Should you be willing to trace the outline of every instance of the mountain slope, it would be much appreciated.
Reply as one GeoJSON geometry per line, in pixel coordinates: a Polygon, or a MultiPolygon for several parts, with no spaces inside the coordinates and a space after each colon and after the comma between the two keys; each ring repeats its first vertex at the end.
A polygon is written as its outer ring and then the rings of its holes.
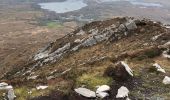
{"type": "Polygon", "coordinates": [[[74,92],[74,88],[83,86],[92,90],[96,90],[96,86],[106,84],[111,86],[110,96],[105,99],[109,100],[116,99],[117,90],[122,86],[126,86],[130,91],[129,98],[134,99],[147,99],[162,98],[166,99],[170,97],[168,93],[170,90],[169,85],[164,85],[162,81],[164,77],[169,75],[170,69],[170,63],[168,58],[162,56],[162,53],[169,49],[170,34],[168,29],[160,23],[144,19],[141,20],[132,18],[126,18],[116,18],[104,21],[98,21],[87,24],[68,34],[62,38],[56,40],[45,47],[32,57],[29,62],[19,69],[15,69],[11,72],[8,72],[2,79],[7,82],[12,84],[16,89],[16,94],[18,98],[22,100],[22,98],[26,99],[45,100],[82,100],[87,98],[78,95],[74,92]],[[123,73],[120,71],[115,71],[117,63],[121,61],[125,61],[130,67],[134,72],[134,77],[130,78],[125,77],[125,81],[122,77],[123,73]],[[157,63],[164,67],[166,74],[159,73],[153,70],[153,63],[157,63]],[[39,85],[47,85],[50,87],[48,89],[40,91],[33,89],[39,85]],[[34,92],[31,94],[27,94],[28,90],[34,92]],[[118,78],[117,73],[122,76],[118,78]],[[19,92],[22,90],[23,92],[19,92]]]}

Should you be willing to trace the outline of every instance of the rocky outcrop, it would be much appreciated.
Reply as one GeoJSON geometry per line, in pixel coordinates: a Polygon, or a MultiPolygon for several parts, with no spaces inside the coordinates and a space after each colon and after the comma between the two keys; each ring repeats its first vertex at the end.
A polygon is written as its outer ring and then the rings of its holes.
{"type": "Polygon", "coordinates": [[[129,21],[125,23],[125,25],[128,30],[132,30],[137,29],[137,27],[136,23],[132,20],[127,20],[129,21]]]}

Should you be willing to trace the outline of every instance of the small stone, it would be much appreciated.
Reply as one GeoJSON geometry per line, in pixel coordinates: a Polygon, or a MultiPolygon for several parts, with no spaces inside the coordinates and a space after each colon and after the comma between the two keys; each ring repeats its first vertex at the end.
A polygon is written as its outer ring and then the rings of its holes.
{"type": "Polygon", "coordinates": [[[96,91],[96,93],[101,92],[106,92],[110,90],[110,87],[107,85],[101,85],[103,86],[99,86],[96,91]]]}
{"type": "Polygon", "coordinates": [[[118,94],[117,92],[116,98],[123,98],[128,97],[129,91],[126,87],[123,86],[118,89],[118,94]]]}
{"type": "Polygon", "coordinates": [[[167,50],[162,53],[163,57],[170,59],[170,53],[169,55],[170,51],[170,50],[167,50]]]}
{"type": "Polygon", "coordinates": [[[52,76],[50,76],[45,79],[49,80],[54,79],[56,77],[52,76]]]}
{"type": "Polygon", "coordinates": [[[48,88],[48,86],[37,86],[36,89],[38,90],[42,90],[48,88]]]}
{"type": "Polygon", "coordinates": [[[161,36],[162,36],[162,34],[158,34],[160,35],[157,35],[151,38],[153,39],[150,40],[155,41],[161,36]]]}
{"type": "Polygon", "coordinates": [[[159,47],[167,48],[170,47],[170,41],[169,41],[164,44],[159,47]]]}
{"type": "Polygon", "coordinates": [[[108,96],[109,96],[109,94],[105,92],[99,92],[95,95],[98,97],[103,99],[104,98],[108,96]]]}
{"type": "Polygon", "coordinates": [[[26,79],[30,80],[30,79],[34,80],[39,76],[37,75],[33,76],[31,76],[26,79]]]}
{"type": "Polygon", "coordinates": [[[166,85],[170,84],[170,77],[166,76],[165,77],[163,80],[163,83],[166,85]]]}
{"type": "Polygon", "coordinates": [[[165,71],[159,64],[156,63],[152,65],[157,69],[157,71],[164,73],[167,73],[165,71]]]}
{"type": "Polygon", "coordinates": [[[73,90],[76,90],[74,91],[81,95],[88,98],[95,98],[96,96],[95,92],[85,88],[78,88],[73,90]]]}
{"type": "Polygon", "coordinates": [[[109,27],[114,28],[116,28],[116,26],[117,25],[113,24],[109,27]]]}
{"type": "Polygon", "coordinates": [[[73,42],[77,43],[81,43],[81,40],[79,39],[77,39],[73,42]]]}
{"type": "Polygon", "coordinates": [[[9,89],[8,92],[8,96],[7,94],[8,100],[14,100],[15,96],[16,97],[14,93],[14,90],[13,89],[9,89]]]}
{"type": "Polygon", "coordinates": [[[121,24],[118,28],[119,31],[126,31],[126,26],[123,24],[121,24]]]}

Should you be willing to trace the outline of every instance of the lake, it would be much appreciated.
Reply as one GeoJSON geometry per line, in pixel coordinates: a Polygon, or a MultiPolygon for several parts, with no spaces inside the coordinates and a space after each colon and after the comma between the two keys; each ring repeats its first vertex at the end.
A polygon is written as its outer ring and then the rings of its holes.
{"type": "Polygon", "coordinates": [[[97,1],[102,3],[103,2],[115,2],[122,1],[126,1],[132,4],[133,5],[141,6],[150,7],[161,7],[163,6],[159,3],[156,3],[146,2],[143,0],[99,0],[97,1]]]}
{"type": "Polygon", "coordinates": [[[64,13],[72,11],[78,10],[82,8],[87,6],[87,4],[82,1],[84,0],[67,0],[63,2],[56,2],[46,3],[42,3],[38,4],[40,5],[42,9],[46,9],[51,11],[55,11],[57,13],[64,13]]]}
{"type": "MultiPolygon", "coordinates": [[[[64,13],[72,11],[78,10],[84,7],[89,6],[82,0],[67,0],[62,2],[58,2],[42,3],[38,4],[40,5],[42,9],[46,9],[51,11],[55,11],[57,13],[64,13]]],[[[133,5],[139,6],[150,7],[162,7],[162,5],[158,3],[154,3],[146,2],[143,0],[96,0],[97,2],[95,3],[103,3],[108,2],[112,3],[121,1],[121,2],[123,1],[128,2],[133,5]]]]}

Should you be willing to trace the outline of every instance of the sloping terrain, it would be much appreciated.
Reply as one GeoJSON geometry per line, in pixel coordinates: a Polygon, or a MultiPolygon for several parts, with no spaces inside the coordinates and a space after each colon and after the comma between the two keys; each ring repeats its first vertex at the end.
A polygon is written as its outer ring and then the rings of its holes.
{"type": "Polygon", "coordinates": [[[81,27],[61,38],[49,44],[34,55],[27,63],[22,65],[21,69],[14,69],[6,74],[4,76],[1,80],[10,84],[14,87],[15,93],[17,97],[17,100],[23,100],[27,99],[40,100],[84,100],[88,99],[75,93],[74,89],[82,86],[88,88],[92,90],[96,90],[96,86],[105,84],[111,86],[110,96],[105,99],[110,100],[116,99],[117,90],[122,86],[126,86],[130,90],[129,98],[133,100],[152,100],[150,99],[157,100],[154,98],[162,98],[166,100],[170,97],[170,86],[162,83],[164,76],[170,76],[170,63],[168,58],[161,55],[167,51],[167,55],[168,55],[170,36],[169,29],[168,29],[160,23],[144,19],[141,20],[132,18],[122,18],[116,18],[104,21],[98,21],[87,24],[81,27]],[[134,76],[131,78],[126,78],[118,77],[117,73],[120,73],[121,77],[121,71],[116,72],[116,64],[121,61],[126,62],[134,72],[134,76]],[[166,71],[166,73],[159,73],[153,69],[153,63],[157,63],[163,67],[166,71]],[[36,90],[35,86],[46,85],[49,87],[43,90],[36,90]]]}

